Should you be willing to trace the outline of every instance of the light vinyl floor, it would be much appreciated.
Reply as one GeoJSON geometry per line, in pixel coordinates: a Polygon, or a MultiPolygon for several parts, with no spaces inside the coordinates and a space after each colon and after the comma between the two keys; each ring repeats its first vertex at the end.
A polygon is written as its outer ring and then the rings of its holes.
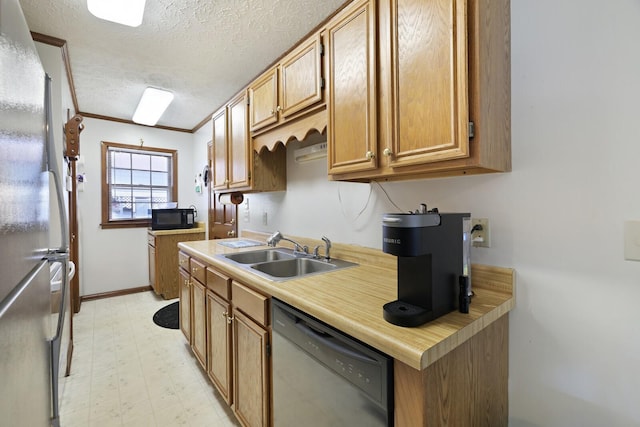
{"type": "Polygon", "coordinates": [[[233,414],[210,382],[193,355],[181,331],[162,328],[152,322],[154,312],[176,300],[163,300],[151,291],[81,303],[81,311],[74,318],[74,351],[71,375],[61,381],[60,421],[62,427],[163,426],[239,426],[233,414]]]}

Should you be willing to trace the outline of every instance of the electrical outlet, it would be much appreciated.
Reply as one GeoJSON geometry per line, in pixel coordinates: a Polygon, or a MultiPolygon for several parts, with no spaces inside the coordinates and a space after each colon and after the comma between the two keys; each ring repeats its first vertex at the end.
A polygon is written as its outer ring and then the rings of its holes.
{"type": "Polygon", "coordinates": [[[472,218],[472,230],[477,226],[481,226],[481,229],[477,229],[471,233],[471,237],[472,241],[474,247],[490,247],[490,235],[489,220],[486,218],[472,218]]]}

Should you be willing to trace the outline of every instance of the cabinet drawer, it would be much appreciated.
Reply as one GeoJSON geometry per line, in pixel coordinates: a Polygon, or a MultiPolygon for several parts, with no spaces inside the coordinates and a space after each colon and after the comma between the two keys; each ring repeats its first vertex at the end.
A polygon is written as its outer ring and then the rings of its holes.
{"type": "Polygon", "coordinates": [[[152,246],[155,246],[155,236],[151,235],[148,235],[148,244],[152,246]]]}
{"type": "Polygon", "coordinates": [[[201,262],[191,257],[190,262],[190,272],[192,276],[202,284],[206,284],[206,265],[201,262]]]}
{"type": "Polygon", "coordinates": [[[231,279],[228,277],[218,272],[211,269],[212,268],[207,268],[206,275],[206,283],[208,288],[227,301],[231,299],[231,279]]]}
{"type": "Polygon", "coordinates": [[[184,252],[180,251],[178,255],[178,259],[179,267],[187,271],[189,271],[189,255],[184,252]]]}
{"type": "Polygon", "coordinates": [[[232,285],[232,301],[234,306],[256,321],[264,326],[268,325],[269,302],[269,298],[233,280],[232,285]]]}

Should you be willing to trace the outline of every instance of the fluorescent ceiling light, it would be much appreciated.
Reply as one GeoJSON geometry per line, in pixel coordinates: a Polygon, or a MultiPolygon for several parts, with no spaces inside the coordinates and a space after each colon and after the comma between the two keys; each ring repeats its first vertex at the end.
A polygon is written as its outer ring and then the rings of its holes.
{"type": "Polygon", "coordinates": [[[164,90],[148,87],[144,92],[133,116],[132,120],[136,123],[142,124],[150,126],[154,126],[160,118],[168,106],[172,101],[174,97],[173,93],[164,90]]]}
{"type": "Polygon", "coordinates": [[[87,0],[87,6],[89,11],[95,16],[102,19],[133,27],[139,26],[142,22],[145,5],[146,0],[87,0]]]}

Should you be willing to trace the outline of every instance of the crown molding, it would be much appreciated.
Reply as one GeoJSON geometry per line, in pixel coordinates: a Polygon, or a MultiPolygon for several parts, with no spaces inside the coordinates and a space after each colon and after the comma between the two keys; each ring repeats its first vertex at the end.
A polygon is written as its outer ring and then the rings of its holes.
{"type": "Polygon", "coordinates": [[[34,41],[60,48],[62,57],[69,86],[73,105],[76,113],[86,117],[103,120],[155,128],[166,130],[188,133],[194,133],[204,125],[211,117],[211,115],[207,117],[192,129],[186,129],[159,125],[151,126],[141,125],[130,120],[123,119],[102,115],[81,111],[78,104],[68,50],[66,40],[43,34],[31,31],[31,36],[34,41]]]}

